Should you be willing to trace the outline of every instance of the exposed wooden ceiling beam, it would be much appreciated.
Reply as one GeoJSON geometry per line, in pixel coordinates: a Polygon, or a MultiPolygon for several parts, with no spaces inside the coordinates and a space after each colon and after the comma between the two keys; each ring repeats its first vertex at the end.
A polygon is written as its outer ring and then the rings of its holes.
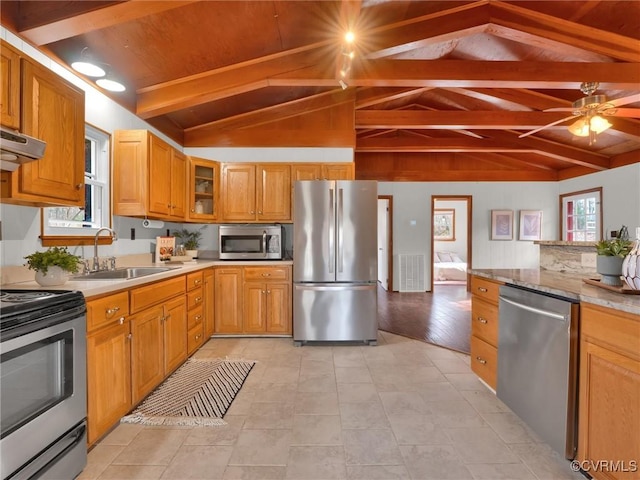
{"type": "Polygon", "coordinates": [[[438,111],[416,110],[360,110],[355,112],[355,128],[376,128],[385,129],[389,128],[406,129],[533,129],[561,119],[567,117],[567,112],[519,112],[497,110],[493,111],[438,111]]]}
{"type": "Polygon", "coordinates": [[[44,25],[19,31],[20,35],[32,43],[39,46],[45,45],[122,23],[180,7],[196,2],[201,0],[178,0],[174,1],[158,0],[131,0],[110,5],[78,15],[60,20],[44,25]]]}
{"type": "Polygon", "coordinates": [[[372,92],[367,89],[361,89],[357,91],[356,109],[360,109],[387,102],[419,94],[432,89],[431,87],[425,87],[423,88],[392,88],[386,89],[384,93],[377,91],[372,92]]]}

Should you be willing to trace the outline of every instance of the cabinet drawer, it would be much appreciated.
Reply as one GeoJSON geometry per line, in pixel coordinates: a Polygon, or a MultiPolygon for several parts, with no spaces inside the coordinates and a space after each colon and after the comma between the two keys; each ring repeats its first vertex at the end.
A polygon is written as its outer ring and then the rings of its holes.
{"type": "Polygon", "coordinates": [[[129,299],[127,291],[94,300],[87,301],[87,330],[91,331],[106,325],[113,324],[118,320],[126,318],[129,314],[129,299]]]}
{"type": "Polygon", "coordinates": [[[497,305],[498,304],[499,288],[502,284],[501,282],[497,282],[475,276],[471,276],[471,293],[477,296],[497,305]]]}
{"type": "Polygon", "coordinates": [[[203,324],[203,310],[202,306],[198,307],[188,311],[187,318],[188,318],[187,323],[187,329],[190,330],[195,327],[203,324]]]}
{"type": "Polygon", "coordinates": [[[199,346],[203,344],[204,340],[204,332],[202,324],[193,328],[188,331],[187,346],[188,355],[192,354],[199,346]]]}
{"type": "Polygon", "coordinates": [[[130,308],[132,314],[143,310],[153,305],[164,301],[178,295],[185,293],[185,275],[158,282],[134,289],[130,291],[130,308]]]}
{"type": "Polygon", "coordinates": [[[289,279],[289,275],[290,267],[286,266],[278,267],[269,266],[271,267],[244,267],[244,279],[247,281],[255,281],[276,280],[280,281],[289,279]]]}
{"type": "Polygon", "coordinates": [[[471,333],[492,345],[497,347],[498,337],[498,307],[495,305],[484,301],[478,298],[472,298],[472,328],[471,333]]]}
{"type": "Polygon", "coordinates": [[[198,306],[201,306],[203,302],[203,291],[201,287],[194,290],[187,292],[187,308],[190,310],[198,306]]]}
{"type": "Polygon", "coordinates": [[[580,334],[581,338],[600,345],[640,361],[640,316],[625,312],[583,302],[580,306],[580,334]]]}
{"type": "Polygon", "coordinates": [[[470,353],[471,369],[475,373],[484,381],[495,390],[497,383],[497,358],[498,352],[496,348],[475,336],[471,335],[470,353]]]}
{"type": "Polygon", "coordinates": [[[187,274],[186,278],[187,286],[186,285],[187,290],[191,290],[195,288],[203,286],[203,272],[202,271],[198,272],[187,274]]]}

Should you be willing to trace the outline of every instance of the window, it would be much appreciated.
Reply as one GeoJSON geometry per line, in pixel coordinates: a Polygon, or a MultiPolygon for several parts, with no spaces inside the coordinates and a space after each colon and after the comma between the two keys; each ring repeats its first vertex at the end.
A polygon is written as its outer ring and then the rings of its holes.
{"type": "Polygon", "coordinates": [[[562,240],[569,241],[599,241],[602,237],[602,210],[601,206],[602,188],[577,192],[560,195],[561,217],[561,226],[562,240]]]}
{"type": "Polygon", "coordinates": [[[110,170],[109,159],[109,149],[110,137],[108,133],[86,124],[85,131],[85,205],[81,207],[56,207],[43,209],[42,234],[42,245],[77,245],[86,243],[86,237],[93,237],[99,228],[110,225],[109,190],[109,174],[110,170]]]}

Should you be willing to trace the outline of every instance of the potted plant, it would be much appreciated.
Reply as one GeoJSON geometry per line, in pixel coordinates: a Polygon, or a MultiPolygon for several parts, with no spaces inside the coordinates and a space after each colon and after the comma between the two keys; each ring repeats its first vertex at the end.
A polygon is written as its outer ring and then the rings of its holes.
{"type": "Polygon", "coordinates": [[[622,265],[625,257],[629,254],[632,248],[632,243],[628,238],[628,234],[626,234],[626,227],[623,226],[616,236],[610,239],[600,241],[596,243],[597,258],[596,269],[601,276],[601,280],[602,284],[613,286],[621,286],[622,265]]]}
{"type": "Polygon", "coordinates": [[[202,236],[202,228],[194,231],[189,230],[185,228],[173,231],[173,235],[177,238],[184,247],[186,251],[186,254],[192,258],[197,258],[198,254],[198,249],[200,244],[200,240],[202,236]]]}
{"type": "Polygon", "coordinates": [[[64,284],[68,279],[70,273],[75,273],[78,271],[81,258],[68,252],[67,247],[50,247],[49,250],[36,252],[24,257],[27,261],[28,268],[36,271],[35,278],[36,282],[42,286],[52,286],[64,284]]]}

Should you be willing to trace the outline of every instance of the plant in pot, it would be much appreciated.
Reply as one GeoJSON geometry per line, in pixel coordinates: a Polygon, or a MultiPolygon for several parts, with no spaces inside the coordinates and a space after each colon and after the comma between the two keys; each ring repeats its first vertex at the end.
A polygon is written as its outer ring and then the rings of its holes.
{"type": "Polygon", "coordinates": [[[28,268],[36,271],[35,279],[38,284],[42,286],[52,286],[65,284],[68,279],[70,273],[75,273],[78,271],[81,258],[68,252],[67,247],[52,247],[47,250],[36,252],[24,257],[27,261],[28,268]]]}
{"type": "Polygon", "coordinates": [[[198,249],[200,244],[200,240],[202,236],[202,228],[194,231],[189,230],[185,228],[173,231],[173,236],[177,238],[184,247],[186,251],[186,255],[192,258],[197,258],[198,254],[198,249]]]}
{"type": "Polygon", "coordinates": [[[605,285],[616,286],[621,286],[622,266],[624,259],[629,253],[632,247],[632,243],[628,238],[628,234],[625,235],[626,227],[623,227],[614,238],[606,240],[602,240],[596,243],[597,258],[596,259],[596,270],[601,276],[601,283],[605,285]]]}

